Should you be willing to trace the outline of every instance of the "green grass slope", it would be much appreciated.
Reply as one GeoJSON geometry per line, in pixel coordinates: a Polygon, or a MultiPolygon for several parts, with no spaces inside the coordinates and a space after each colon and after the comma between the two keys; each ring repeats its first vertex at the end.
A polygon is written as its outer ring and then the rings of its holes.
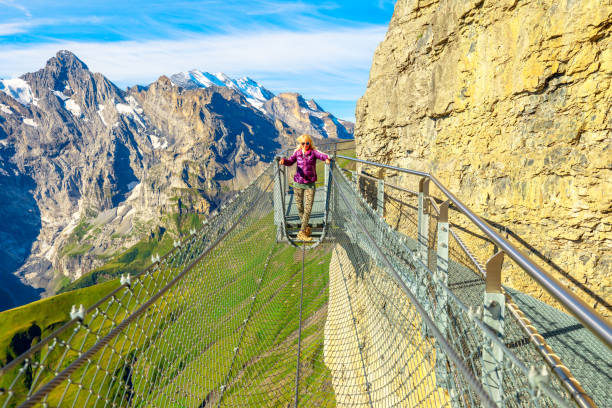
{"type": "MultiPolygon", "coordinates": [[[[97,393],[111,396],[114,402],[122,406],[161,405],[171,394],[176,406],[191,406],[223,399],[223,404],[249,400],[252,406],[270,405],[271,401],[286,402],[293,398],[299,318],[301,270],[301,250],[276,242],[272,214],[254,213],[241,221],[240,225],[153,307],[149,320],[141,320],[139,326],[131,326],[118,339],[128,345],[113,354],[103,353],[93,358],[99,366],[108,367],[117,379],[111,382],[110,376],[95,375],[89,368],[80,369],[73,375],[97,393]],[[218,391],[225,383],[227,388],[223,394],[218,391]],[[144,326],[148,334],[143,336],[144,326]]],[[[329,373],[323,363],[323,330],[326,314],[328,274],[330,248],[324,245],[307,253],[305,261],[302,351],[301,367],[303,380],[301,385],[304,398],[329,404],[334,398],[329,373]]],[[[90,306],[120,284],[114,280],[58,295],[15,309],[0,313],[0,357],[5,364],[68,320],[71,304],[90,306]]],[[[77,406],[98,406],[88,395],[72,385],[59,387],[47,398],[51,406],[75,402],[77,406]]],[[[64,367],[77,357],[71,349],[64,358],[59,351],[50,353],[46,365],[64,367]]],[[[72,338],[72,344],[85,344],[84,349],[94,344],[95,338],[80,331],[72,338]]],[[[31,383],[33,373],[21,377],[13,390],[23,395],[31,383]]],[[[105,332],[111,327],[109,321],[90,325],[91,330],[105,332]]],[[[108,310],[109,316],[120,310],[118,322],[130,313],[115,307],[108,310]]],[[[13,378],[6,374],[0,380],[0,387],[7,389],[13,378]]],[[[138,259],[138,255],[121,255],[116,262],[138,259]]],[[[50,380],[54,373],[46,372],[40,382],[50,380]]],[[[141,303],[149,294],[142,291],[137,303],[141,303]]],[[[146,248],[130,250],[146,253],[146,248]]],[[[179,270],[168,270],[169,277],[179,270]]]]}
{"type": "Polygon", "coordinates": [[[57,293],[62,293],[81,288],[87,287],[116,278],[122,274],[127,274],[134,275],[146,269],[151,263],[151,256],[155,254],[162,256],[170,251],[173,247],[173,241],[177,238],[171,235],[188,235],[189,230],[200,227],[203,215],[195,214],[184,214],[180,216],[176,213],[170,216],[169,224],[173,226],[176,231],[172,233],[167,231],[162,227],[158,227],[158,232],[149,237],[143,239],[128,249],[110,257],[107,263],[85,274],[78,279],[72,282],[66,282],[57,293]]]}

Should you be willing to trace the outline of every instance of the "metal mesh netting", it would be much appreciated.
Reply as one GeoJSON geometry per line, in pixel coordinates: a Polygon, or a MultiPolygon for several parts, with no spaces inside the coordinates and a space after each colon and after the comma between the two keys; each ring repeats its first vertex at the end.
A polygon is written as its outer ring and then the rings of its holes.
{"type": "MultiPolygon", "coordinates": [[[[398,401],[406,401],[408,406],[475,406],[481,404],[482,392],[470,383],[469,378],[482,382],[485,377],[492,374],[482,367],[483,354],[494,343],[503,350],[505,363],[498,369],[503,380],[500,406],[563,406],[572,403],[555,377],[546,376],[545,381],[530,373],[530,366],[535,363],[540,369],[544,364],[543,359],[532,344],[527,341],[517,322],[507,315],[504,344],[482,322],[476,307],[483,304],[484,280],[473,265],[466,267],[471,261],[453,237],[449,243],[448,286],[444,285],[435,274],[437,257],[435,250],[436,235],[436,211],[432,208],[427,230],[428,253],[425,262],[419,257],[416,238],[418,234],[416,222],[406,222],[415,229],[404,234],[391,229],[370,206],[368,201],[353,193],[358,186],[345,177],[341,170],[334,173],[334,187],[350,201],[344,203],[339,198],[334,200],[333,215],[337,228],[332,228],[334,238],[348,254],[349,263],[345,268],[348,281],[355,286],[351,308],[360,310],[363,314],[357,320],[363,329],[365,340],[362,344],[362,353],[369,358],[363,365],[363,378],[371,384],[384,383],[387,389],[378,393],[390,407],[398,401]],[[446,338],[447,343],[467,366],[470,375],[464,376],[449,358],[440,341],[433,336],[422,315],[416,312],[415,305],[400,289],[402,285],[392,278],[395,272],[446,338]],[[420,360],[421,371],[415,370],[403,379],[398,367],[405,367],[403,360],[420,360]],[[381,351],[382,337],[394,344],[390,352],[381,351]],[[379,329],[392,311],[397,313],[386,328],[379,329]],[[415,391],[415,381],[420,385],[420,392],[415,391]]],[[[417,202],[386,196],[387,205],[401,207],[403,220],[416,219],[417,202]]],[[[334,294],[330,292],[330,305],[334,294]]],[[[337,389],[337,400],[341,398],[337,389]]]]}
{"type": "Polygon", "coordinates": [[[2,370],[2,379],[10,381],[0,395],[0,407],[44,405],[49,406],[162,406],[167,407],[240,406],[277,406],[300,401],[300,405],[319,406],[334,405],[334,394],[322,356],[324,324],[326,320],[329,248],[322,247],[307,253],[275,242],[271,183],[273,168],[269,167],[260,178],[226,206],[202,228],[146,272],[109,295],[23,356],[2,370]]]}
{"type": "MultiPolygon", "coordinates": [[[[310,252],[275,241],[273,188],[274,166],[268,167],[262,175],[218,212],[201,228],[140,276],[122,280],[122,285],[51,335],[0,370],[0,407],[26,406],[148,406],[173,407],[244,406],[392,406],[459,407],[496,406],[482,385],[492,373],[483,367],[482,358],[496,346],[504,353],[502,400],[503,406],[565,406],[567,399],[557,383],[529,372],[526,364],[542,360],[530,342],[515,347],[502,343],[469,307],[482,303],[482,281],[466,259],[453,260],[453,254],[466,254],[451,241],[448,288],[435,273],[436,254],[430,249],[427,262],[420,261],[416,243],[417,232],[405,235],[393,230],[358,194],[359,188],[333,166],[328,241],[310,252]]],[[[519,341],[523,336],[508,318],[506,323],[507,337],[519,341]]]]}
{"type": "MultiPolygon", "coordinates": [[[[610,406],[610,398],[606,390],[612,378],[609,373],[612,366],[612,354],[606,346],[571,316],[511,287],[504,286],[507,305],[503,337],[504,344],[528,366],[533,364],[540,369],[545,362],[555,373],[549,384],[557,390],[561,389],[560,379],[579,399],[584,406],[610,406]]],[[[450,225],[448,241],[449,273],[448,287],[462,302],[481,316],[485,283],[485,265],[488,259],[498,251],[497,247],[483,234],[457,209],[451,206],[448,216],[450,225]]],[[[410,238],[406,243],[413,250],[417,250],[419,193],[410,189],[390,184],[384,184],[385,220],[410,238]]],[[[431,271],[436,271],[437,265],[438,215],[442,200],[430,196],[429,225],[427,238],[422,241],[428,243],[427,264],[431,271]]],[[[510,259],[505,258],[502,277],[512,285],[518,279],[520,288],[528,280],[533,287],[538,287],[536,283],[510,259]]],[[[359,188],[362,194],[370,194],[367,189],[359,188]]],[[[410,180],[402,180],[402,185],[410,185],[410,180]]],[[[393,179],[394,174],[387,174],[389,179],[393,179]]],[[[540,288],[540,293],[547,293],[540,288]]],[[[364,183],[360,180],[361,188],[364,183]]]]}

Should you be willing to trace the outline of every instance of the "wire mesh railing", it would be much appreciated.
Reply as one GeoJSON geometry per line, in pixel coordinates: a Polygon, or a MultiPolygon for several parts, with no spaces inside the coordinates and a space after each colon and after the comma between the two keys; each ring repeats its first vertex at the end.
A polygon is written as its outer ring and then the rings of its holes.
{"type": "Polygon", "coordinates": [[[541,369],[551,366],[537,341],[538,331],[531,332],[516,305],[509,300],[496,318],[494,307],[482,308],[488,298],[484,276],[491,266],[465,245],[458,220],[449,219],[446,207],[409,190],[397,188],[395,193],[378,194],[381,185],[375,177],[348,178],[342,169],[332,165],[329,187],[329,223],[326,241],[311,251],[278,242],[274,220],[274,185],[276,165],[272,164],[254,181],[165,256],[140,275],[122,277],[120,286],[86,310],[74,309],[70,321],[0,370],[0,407],[123,407],[296,406],[525,407],[563,407],[573,405],[577,397],[569,395],[562,377],[541,369]]]}
{"type": "MultiPolygon", "coordinates": [[[[497,330],[500,339],[523,360],[534,378],[532,365],[538,366],[538,372],[546,367],[555,374],[550,381],[559,389],[559,395],[572,394],[568,401],[573,400],[581,406],[606,406],[612,403],[604,388],[612,383],[612,377],[608,374],[612,368],[612,355],[606,345],[576,320],[562,312],[530,296],[505,286],[499,292],[504,294],[499,299],[505,306],[506,311],[501,330],[497,330]]],[[[434,276],[436,270],[440,268],[440,234],[439,206],[443,201],[429,194],[421,188],[413,190],[377,180],[372,175],[381,164],[360,161],[364,164],[356,171],[350,171],[350,179],[359,185],[359,190],[372,209],[382,216],[384,211],[385,221],[408,238],[407,245],[416,253],[419,260],[434,276]],[[374,186],[379,181],[379,192],[364,187],[368,184],[374,186]],[[429,197],[425,203],[418,203],[422,195],[429,197]]],[[[485,306],[492,300],[485,289],[487,270],[486,265],[494,254],[500,254],[498,246],[466,219],[461,210],[451,205],[453,212],[448,212],[448,236],[442,245],[447,245],[446,274],[449,280],[446,284],[474,314],[482,316],[488,314],[485,306]]],[[[529,277],[511,258],[504,262],[504,277],[517,276],[514,270],[521,270],[523,279],[529,277]]],[[[392,180],[401,180],[402,185],[409,185],[406,177],[398,177],[396,172],[386,172],[385,177],[392,180]]],[[[426,180],[429,175],[419,172],[415,181],[426,180]]],[[[444,321],[444,313],[437,316],[439,320],[444,321]]]]}
{"type": "MultiPolygon", "coordinates": [[[[87,310],[72,310],[70,321],[1,369],[0,407],[45,405],[49,406],[135,406],[155,400],[172,399],[170,385],[180,383],[173,377],[191,363],[206,345],[200,335],[203,330],[214,330],[214,323],[208,319],[200,320],[194,325],[190,319],[203,314],[198,308],[202,294],[207,292],[208,285],[201,274],[203,257],[214,258],[210,251],[221,242],[226,240],[236,226],[256,221],[262,222],[262,213],[257,211],[257,203],[266,203],[271,207],[271,167],[234,199],[225,204],[188,237],[162,258],[154,257],[152,266],[137,276],[121,278],[122,285],[107,295],[87,310]]],[[[221,283],[213,273],[209,278],[221,283]]]]}
{"type": "MultiPolygon", "coordinates": [[[[557,380],[548,375],[530,374],[532,364],[540,361],[539,369],[545,365],[532,343],[526,343],[520,353],[511,350],[485,325],[473,306],[476,302],[464,302],[465,289],[472,286],[476,276],[465,279],[466,268],[450,262],[448,286],[430,270],[419,256],[417,242],[409,236],[416,236],[418,232],[406,235],[393,230],[363,198],[354,194],[357,186],[339,171],[334,176],[334,184],[344,197],[352,197],[344,204],[339,199],[334,210],[334,223],[343,227],[330,229],[344,251],[351,252],[346,256],[345,279],[357,288],[345,295],[353,304],[349,307],[363,312],[358,321],[363,333],[368,333],[365,343],[361,345],[361,352],[369,358],[363,365],[363,380],[371,384],[372,393],[381,396],[374,402],[380,404],[415,406],[481,406],[490,395],[479,386],[491,375],[503,378],[497,402],[498,406],[567,406],[572,403],[557,380]],[[501,366],[487,367],[483,364],[483,354],[492,354],[494,346],[503,352],[504,362],[501,366]],[[404,378],[397,367],[415,366],[404,378]],[[432,334],[433,325],[443,335],[440,339],[432,334]],[[453,352],[459,357],[458,362],[452,361],[449,357],[453,352]],[[386,348],[380,346],[391,341],[393,346],[386,348]],[[379,329],[385,320],[390,323],[383,329],[379,329]],[[464,370],[459,369],[458,363],[465,364],[464,370]],[[431,323],[424,322],[426,315],[431,323]]],[[[484,291],[482,277],[477,291],[482,305],[484,291]]],[[[338,401],[342,397],[336,389],[338,401]]],[[[330,305],[333,296],[330,290],[330,305]]]]}

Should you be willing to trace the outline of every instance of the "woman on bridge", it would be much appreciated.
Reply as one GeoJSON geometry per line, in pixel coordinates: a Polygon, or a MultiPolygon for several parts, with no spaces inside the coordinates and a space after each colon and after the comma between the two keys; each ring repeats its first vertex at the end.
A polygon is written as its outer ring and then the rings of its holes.
{"type": "Polygon", "coordinates": [[[308,224],[313,205],[317,179],[316,166],[316,160],[323,160],[329,164],[329,156],[316,150],[310,135],[304,134],[298,138],[298,147],[290,158],[280,158],[280,165],[291,166],[297,161],[297,170],[294,177],[294,183],[293,185],[298,212],[301,220],[301,229],[297,236],[297,240],[308,241],[312,241],[311,234],[311,229],[308,224]]]}

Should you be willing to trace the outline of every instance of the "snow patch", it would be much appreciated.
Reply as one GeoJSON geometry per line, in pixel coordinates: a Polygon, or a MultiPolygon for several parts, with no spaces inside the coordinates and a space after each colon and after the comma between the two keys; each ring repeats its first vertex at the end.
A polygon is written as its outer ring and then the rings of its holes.
{"type": "Polygon", "coordinates": [[[325,121],[324,122],[324,129],[327,137],[330,137],[330,129],[328,128],[329,126],[329,122],[325,121]]]}
{"type": "Polygon", "coordinates": [[[127,97],[126,100],[129,104],[134,110],[137,113],[141,115],[143,114],[143,110],[138,103],[135,98],[131,95],[127,97]]]}
{"type": "Polygon", "coordinates": [[[81,108],[73,99],[69,99],[65,101],[65,107],[76,117],[80,117],[82,113],[81,108]]]}
{"type": "Polygon", "coordinates": [[[131,182],[127,185],[128,190],[130,191],[134,189],[139,183],[135,181],[131,182]]]}
{"type": "MultiPolygon", "coordinates": [[[[137,123],[142,127],[144,128],[146,127],[143,122],[140,116],[135,109],[135,108],[128,104],[118,103],[115,105],[117,110],[120,114],[132,116],[137,123]]],[[[136,102],[135,99],[134,102],[136,102]]]]}
{"type": "Polygon", "coordinates": [[[217,73],[213,74],[196,70],[192,70],[170,76],[173,84],[189,89],[198,88],[207,88],[213,85],[223,87],[227,87],[232,89],[243,95],[252,106],[265,113],[263,106],[266,101],[274,97],[274,94],[266,89],[250,78],[244,77],[237,80],[233,79],[222,73],[217,73]]]}
{"type": "Polygon", "coordinates": [[[33,119],[29,118],[24,118],[23,121],[24,124],[34,127],[38,127],[38,125],[33,119]]]}
{"type": "Polygon", "coordinates": [[[63,101],[65,101],[70,98],[63,93],[59,91],[55,90],[52,90],[53,94],[55,95],[63,101]]]}
{"type": "Polygon", "coordinates": [[[9,106],[0,103],[0,111],[1,111],[7,114],[12,114],[13,112],[10,108],[9,106]]]}
{"type": "Polygon", "coordinates": [[[104,111],[105,106],[98,104],[98,108],[97,113],[101,120],[104,125],[104,126],[108,127],[108,125],[105,120],[102,114],[103,109],[104,111]]]}
{"type": "Polygon", "coordinates": [[[0,91],[4,92],[15,99],[22,104],[26,106],[30,105],[34,100],[31,88],[29,84],[24,80],[20,78],[15,78],[13,79],[0,80],[0,91]]]}
{"type": "Polygon", "coordinates": [[[117,111],[121,114],[134,114],[134,112],[133,108],[129,105],[127,104],[117,103],[116,106],[117,111]]]}
{"type": "Polygon", "coordinates": [[[264,102],[251,98],[246,98],[247,101],[254,107],[263,112],[265,112],[265,110],[263,108],[264,102]]]}
{"type": "Polygon", "coordinates": [[[164,137],[158,137],[154,135],[149,135],[150,140],[154,149],[163,149],[168,147],[168,142],[166,138],[164,137]]]}

